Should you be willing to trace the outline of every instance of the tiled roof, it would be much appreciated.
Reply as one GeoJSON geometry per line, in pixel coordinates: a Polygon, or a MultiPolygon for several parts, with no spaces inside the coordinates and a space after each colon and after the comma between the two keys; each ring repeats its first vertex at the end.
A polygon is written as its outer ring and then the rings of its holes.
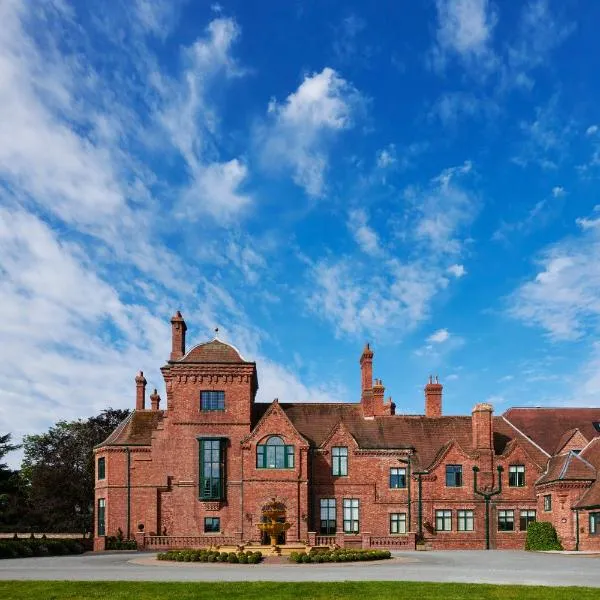
{"type": "Polygon", "coordinates": [[[584,458],[598,469],[600,470],[600,435],[589,442],[587,446],[582,450],[581,455],[584,458]]]}
{"type": "MultiPolygon", "coordinates": [[[[357,404],[279,403],[299,433],[317,447],[323,443],[336,424],[342,421],[362,449],[392,449],[414,447],[416,452],[416,467],[428,468],[447,444],[454,441],[467,453],[472,452],[472,428],[470,416],[450,416],[435,418],[427,418],[421,415],[401,415],[377,417],[370,419],[363,419],[361,407],[357,404]]],[[[542,467],[548,458],[530,443],[525,437],[520,435],[500,418],[496,417],[494,421],[494,447],[497,454],[503,453],[509,442],[515,439],[522,443],[535,462],[542,467]]],[[[265,403],[256,403],[254,410],[254,424],[262,416],[269,405],[265,403]]]]}
{"type": "Polygon", "coordinates": [[[565,433],[576,428],[589,440],[598,435],[599,431],[595,427],[593,422],[600,423],[600,408],[511,408],[504,413],[505,418],[542,448],[550,455],[554,452],[565,433]]]}
{"type": "Polygon", "coordinates": [[[553,454],[559,453],[570,440],[579,430],[578,428],[574,428],[566,431],[561,437],[556,447],[552,453],[553,454]]]}
{"type": "Polygon", "coordinates": [[[242,357],[236,348],[217,339],[215,339],[209,342],[200,344],[194,347],[184,356],[178,362],[185,363],[242,363],[246,362],[242,357]]]}
{"type": "Polygon", "coordinates": [[[600,507],[600,479],[598,479],[586,492],[581,498],[574,506],[574,508],[596,508],[600,507]]]}
{"type": "Polygon", "coordinates": [[[152,433],[156,428],[163,416],[163,410],[155,411],[145,410],[143,411],[134,411],[125,419],[118,426],[106,440],[96,447],[100,447],[110,445],[151,445],[152,433]]]}
{"type": "Polygon", "coordinates": [[[557,481],[578,480],[585,480],[594,481],[596,478],[596,469],[586,460],[573,452],[570,452],[565,454],[552,457],[549,461],[547,471],[536,483],[541,484],[557,481]]]}

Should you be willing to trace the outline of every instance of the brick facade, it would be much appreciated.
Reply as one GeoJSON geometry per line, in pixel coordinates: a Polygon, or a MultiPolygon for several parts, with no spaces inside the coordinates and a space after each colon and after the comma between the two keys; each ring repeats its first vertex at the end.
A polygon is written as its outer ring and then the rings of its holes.
{"type": "Polygon", "coordinates": [[[173,316],[171,358],[162,368],[167,398],[164,407],[155,389],[146,408],[146,380],[141,372],[136,377],[136,409],[95,451],[95,460],[104,459],[105,477],[96,481],[96,549],[104,548],[104,536],[122,535],[163,545],[204,544],[221,541],[231,543],[260,542],[261,506],[275,495],[287,506],[287,542],[304,541],[373,547],[415,548],[415,538],[436,549],[523,548],[527,519],[551,520],[566,548],[600,549],[600,518],[595,533],[590,532],[590,515],[600,511],[600,482],[596,477],[600,464],[600,409],[511,409],[497,418],[490,404],[476,404],[471,416],[446,416],[443,410],[442,385],[431,377],[425,388],[424,415],[396,415],[380,378],[373,381],[373,351],[367,344],[360,358],[361,378],[360,402],[339,404],[255,403],[258,381],[256,364],[243,359],[236,349],[216,339],[185,351],[186,324],[180,312],[173,316]],[[486,493],[489,497],[489,525],[486,536],[486,493]]]}

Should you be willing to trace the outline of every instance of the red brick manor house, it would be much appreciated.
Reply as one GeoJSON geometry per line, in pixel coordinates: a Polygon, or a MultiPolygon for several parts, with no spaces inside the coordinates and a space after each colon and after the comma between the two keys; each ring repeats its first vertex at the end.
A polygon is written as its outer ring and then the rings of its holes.
{"type": "Polygon", "coordinates": [[[396,415],[391,400],[385,400],[382,380],[373,378],[373,352],[367,343],[360,358],[361,380],[360,402],[332,404],[318,403],[254,403],[259,381],[255,363],[245,360],[235,348],[216,339],[185,350],[186,324],[179,311],[172,319],[172,349],[169,361],[161,369],[166,385],[166,407],[154,390],[146,405],[146,381],[141,372],[136,378],[136,409],[96,450],[96,512],[95,549],[103,549],[106,537],[121,531],[146,548],[260,542],[261,506],[274,496],[286,504],[286,519],[291,525],[284,541],[410,549],[422,538],[432,548],[523,548],[527,524],[534,519],[553,522],[566,549],[600,549],[600,408],[513,408],[496,417],[490,404],[477,404],[469,416],[446,416],[442,410],[442,385],[435,379],[425,385],[424,415],[396,415]]]}

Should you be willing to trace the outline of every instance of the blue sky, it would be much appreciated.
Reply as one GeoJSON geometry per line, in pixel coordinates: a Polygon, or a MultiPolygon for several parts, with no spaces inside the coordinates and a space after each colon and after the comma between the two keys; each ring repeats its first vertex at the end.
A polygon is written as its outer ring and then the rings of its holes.
{"type": "Polygon", "coordinates": [[[0,430],[21,434],[43,430],[56,420],[89,416],[107,407],[133,407],[135,372],[142,368],[151,386],[163,389],[159,369],[170,353],[169,317],[179,308],[186,316],[190,344],[211,339],[214,329],[258,364],[261,401],[356,401],[359,396],[359,355],[367,339],[375,349],[375,376],[382,378],[399,412],[423,412],[422,388],[430,372],[441,376],[446,414],[465,414],[479,401],[491,401],[498,413],[513,405],[598,405],[600,386],[600,197],[600,151],[598,3],[585,0],[502,2],[479,0],[356,3],[327,1],[189,2],[137,0],[128,3],[6,0],[0,5],[0,290],[0,430]]]}

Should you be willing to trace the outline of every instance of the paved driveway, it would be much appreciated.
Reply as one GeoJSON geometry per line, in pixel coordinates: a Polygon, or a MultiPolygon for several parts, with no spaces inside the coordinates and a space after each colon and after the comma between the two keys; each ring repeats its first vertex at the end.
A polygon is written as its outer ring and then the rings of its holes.
{"type": "Polygon", "coordinates": [[[88,554],[77,556],[0,560],[0,579],[69,580],[198,581],[330,581],[357,580],[412,580],[442,582],[499,583],[550,585],[575,585],[600,587],[600,558],[596,556],[537,554],[514,551],[429,551],[431,552],[394,553],[396,560],[373,563],[327,564],[307,566],[290,564],[249,566],[194,563],[180,563],[168,564],[152,561],[153,554],[129,553],[109,554],[88,554]]]}

